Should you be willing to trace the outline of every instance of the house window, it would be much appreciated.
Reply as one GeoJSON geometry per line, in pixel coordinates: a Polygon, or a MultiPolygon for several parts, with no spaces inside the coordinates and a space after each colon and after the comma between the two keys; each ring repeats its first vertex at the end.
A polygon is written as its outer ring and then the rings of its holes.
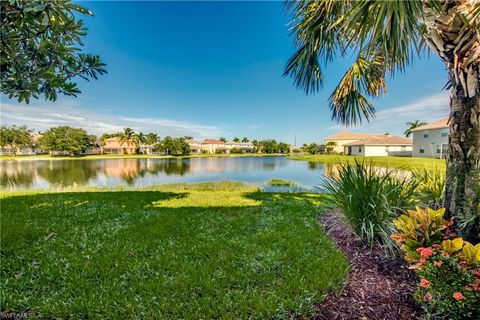
{"type": "Polygon", "coordinates": [[[359,147],[359,152],[362,152],[362,147],[359,147]]]}
{"type": "Polygon", "coordinates": [[[424,133],[423,136],[423,138],[428,138],[429,137],[428,133],[424,133]]]}
{"type": "Polygon", "coordinates": [[[423,148],[420,148],[419,153],[423,154],[425,151],[423,148]]]}
{"type": "Polygon", "coordinates": [[[406,147],[404,146],[402,146],[401,149],[402,152],[406,151],[406,147]]]}
{"type": "Polygon", "coordinates": [[[441,135],[441,137],[448,137],[448,132],[442,132],[441,135]]]}
{"type": "Polygon", "coordinates": [[[389,150],[389,146],[386,146],[385,148],[385,152],[387,152],[388,154],[389,150]]]}
{"type": "Polygon", "coordinates": [[[439,146],[437,146],[436,153],[439,154],[440,154],[441,151],[439,146]]]}

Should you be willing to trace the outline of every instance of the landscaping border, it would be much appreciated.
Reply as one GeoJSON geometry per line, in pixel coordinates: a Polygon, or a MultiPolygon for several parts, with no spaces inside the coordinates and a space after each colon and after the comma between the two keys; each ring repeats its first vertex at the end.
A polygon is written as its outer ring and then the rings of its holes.
{"type": "Polygon", "coordinates": [[[326,213],[319,218],[319,222],[325,229],[337,246],[347,257],[352,267],[341,294],[329,293],[323,303],[317,306],[313,319],[325,320],[342,319],[418,319],[421,314],[421,310],[412,295],[415,290],[418,279],[413,270],[408,269],[408,265],[401,257],[387,258],[380,247],[371,248],[364,245],[351,229],[342,219],[337,209],[326,213]]]}

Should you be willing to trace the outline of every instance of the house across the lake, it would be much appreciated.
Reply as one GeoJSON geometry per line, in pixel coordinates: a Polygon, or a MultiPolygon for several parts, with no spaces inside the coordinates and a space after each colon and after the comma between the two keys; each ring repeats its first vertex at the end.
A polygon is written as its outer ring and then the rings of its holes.
{"type": "Polygon", "coordinates": [[[344,144],[345,154],[357,156],[412,156],[412,139],[397,136],[387,135],[370,135],[372,136],[365,137],[356,141],[344,144]]]}
{"type": "Polygon", "coordinates": [[[362,156],[412,156],[412,139],[403,137],[385,134],[354,133],[349,131],[342,131],[325,139],[325,143],[327,146],[327,152],[343,153],[347,155],[362,156]]]}
{"type": "Polygon", "coordinates": [[[448,139],[449,133],[448,118],[444,118],[419,127],[411,130],[413,135],[413,156],[416,157],[441,158],[445,158],[445,155],[448,150],[448,139]]]}
{"type": "Polygon", "coordinates": [[[245,142],[238,142],[230,141],[224,142],[219,140],[211,139],[207,139],[201,142],[191,139],[186,141],[189,145],[192,153],[207,153],[211,154],[216,153],[229,153],[233,149],[241,150],[245,153],[252,152],[253,148],[253,144],[249,142],[243,143],[245,142]]]}
{"type": "Polygon", "coordinates": [[[101,148],[101,153],[104,154],[127,154],[131,155],[136,153],[137,146],[135,143],[131,142],[122,142],[120,138],[118,137],[111,137],[113,138],[109,138],[105,139],[104,145],[101,148]]]}

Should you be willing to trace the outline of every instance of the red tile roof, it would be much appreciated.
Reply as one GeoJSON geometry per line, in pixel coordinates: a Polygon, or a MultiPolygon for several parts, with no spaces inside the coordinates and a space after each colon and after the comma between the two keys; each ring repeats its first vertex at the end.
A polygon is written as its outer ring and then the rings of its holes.
{"type": "Polygon", "coordinates": [[[360,133],[354,133],[350,131],[342,131],[328,137],[325,139],[326,141],[345,140],[357,140],[372,136],[372,134],[360,133]]]}

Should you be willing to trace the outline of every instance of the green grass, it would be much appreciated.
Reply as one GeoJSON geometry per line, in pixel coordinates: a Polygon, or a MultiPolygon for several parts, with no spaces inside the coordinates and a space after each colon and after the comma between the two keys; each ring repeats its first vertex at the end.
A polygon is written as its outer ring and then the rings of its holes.
{"type": "Polygon", "coordinates": [[[296,184],[294,181],[282,179],[272,179],[267,182],[267,185],[272,186],[281,186],[286,187],[295,186],[296,184]]]}
{"type": "Polygon", "coordinates": [[[355,160],[360,161],[367,161],[381,167],[397,168],[409,170],[416,169],[421,169],[425,168],[429,170],[445,170],[446,167],[444,159],[419,158],[415,157],[404,157],[382,156],[370,157],[339,155],[296,155],[288,157],[290,158],[288,159],[331,164],[342,163],[355,163],[355,160]]]}
{"type": "Polygon", "coordinates": [[[264,193],[242,183],[224,183],[182,184],[127,191],[42,192],[15,192],[1,194],[1,309],[14,311],[29,310],[37,317],[80,318],[204,319],[289,318],[295,315],[308,316],[314,304],[322,300],[327,291],[339,289],[349,268],[345,258],[335,247],[316,221],[325,208],[322,195],[310,194],[264,193]]]}
{"type": "Polygon", "coordinates": [[[9,156],[10,155],[0,155],[0,160],[45,160],[43,159],[52,160],[73,160],[77,159],[82,160],[93,159],[91,160],[100,159],[131,159],[152,158],[156,158],[160,159],[165,158],[190,158],[213,157],[234,157],[257,156],[287,156],[284,154],[263,154],[245,153],[243,154],[193,154],[185,156],[156,155],[137,154],[131,155],[126,154],[122,155],[113,154],[93,155],[71,156],[53,156],[45,154],[43,155],[9,156]]]}

